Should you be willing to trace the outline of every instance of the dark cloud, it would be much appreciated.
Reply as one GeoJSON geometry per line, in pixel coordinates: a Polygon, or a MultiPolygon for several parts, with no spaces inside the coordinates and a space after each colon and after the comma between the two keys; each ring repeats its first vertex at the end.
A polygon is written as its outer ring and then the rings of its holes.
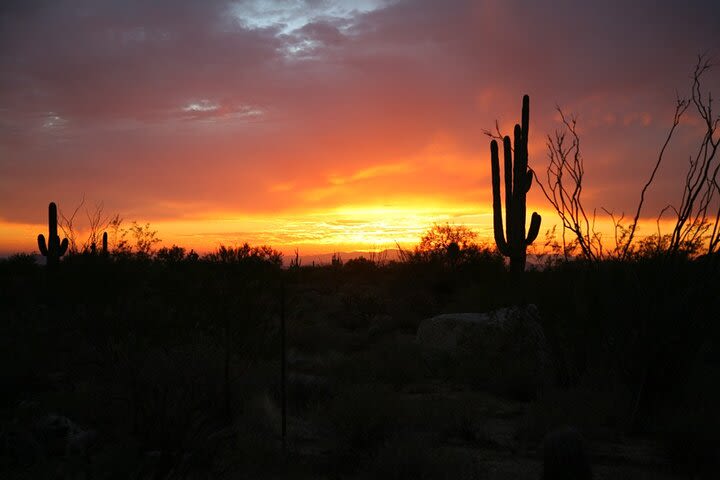
{"type": "Polygon", "coordinates": [[[110,121],[120,118],[150,119],[160,117],[200,96],[237,96],[238,89],[252,89],[254,82],[251,72],[273,59],[278,43],[271,31],[248,31],[236,26],[226,13],[226,5],[216,2],[146,2],[88,3],[85,8],[66,8],[59,2],[52,7],[15,19],[4,30],[0,63],[4,73],[0,79],[0,103],[17,114],[54,111],[80,121],[110,121]]]}

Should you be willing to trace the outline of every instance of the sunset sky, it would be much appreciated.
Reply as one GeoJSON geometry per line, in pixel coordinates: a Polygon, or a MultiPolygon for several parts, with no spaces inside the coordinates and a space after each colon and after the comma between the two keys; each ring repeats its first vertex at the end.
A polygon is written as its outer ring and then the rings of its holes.
{"type": "MultiPolygon", "coordinates": [[[[85,197],[88,207],[102,201],[106,212],[153,225],[165,245],[177,244],[205,252],[221,244],[266,243],[290,253],[296,246],[303,253],[392,247],[396,241],[409,246],[434,222],[465,224],[489,239],[492,235],[489,140],[481,131],[493,128],[496,118],[507,133],[519,119],[522,94],[531,97],[530,167],[542,175],[547,164],[545,137],[560,125],[555,106],[578,116],[586,167],[585,205],[630,214],[670,127],[676,94],[687,95],[698,54],[707,53],[720,61],[720,1],[598,1],[280,0],[217,1],[211,0],[67,0],[3,1],[0,7],[0,254],[36,250],[35,236],[47,232],[47,203],[53,201],[69,212],[85,197]]],[[[683,123],[645,206],[652,219],[665,204],[678,202],[683,173],[700,127],[692,116],[683,123]]],[[[529,193],[528,210],[543,214],[543,231],[557,220],[536,184],[529,193]]],[[[720,95],[720,64],[704,78],[704,86],[720,95]]]]}

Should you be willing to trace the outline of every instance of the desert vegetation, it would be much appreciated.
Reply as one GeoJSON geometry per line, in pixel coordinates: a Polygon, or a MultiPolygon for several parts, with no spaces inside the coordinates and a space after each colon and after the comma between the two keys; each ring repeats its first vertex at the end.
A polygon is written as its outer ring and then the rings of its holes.
{"type": "Polygon", "coordinates": [[[492,162],[497,246],[479,244],[476,234],[462,225],[432,225],[415,248],[401,251],[400,259],[334,257],[328,265],[303,265],[297,253],[285,269],[281,253],[269,246],[222,247],[204,256],[177,246],[158,248],[158,235],[147,223],[120,230],[120,220],[93,215],[91,238],[83,244],[72,235],[72,216],[58,219],[57,207],[49,205],[49,238],[37,239],[48,265],[39,264],[35,255],[19,254],[0,261],[0,474],[13,478],[541,478],[544,437],[562,426],[574,427],[548,437],[546,458],[581,431],[595,478],[711,478],[719,466],[720,395],[718,217],[717,116],[698,82],[707,66],[700,61],[689,100],[679,100],[672,129],[692,105],[708,127],[690,164],[680,204],[669,208],[678,218],[673,232],[638,239],[637,226],[645,195],[663,159],[663,147],[631,223],[616,222],[614,245],[603,244],[582,204],[583,167],[575,121],[563,115],[564,129],[548,139],[550,163],[541,185],[563,224],[559,240],[548,231],[544,249],[537,245],[526,266],[526,251],[540,233],[539,215],[525,232],[525,194],[537,177],[527,164],[527,98],[513,148],[505,137],[505,226],[502,221],[498,145],[493,141],[492,162]],[[429,319],[439,322],[458,312],[484,312],[489,320],[511,319],[514,330],[439,351],[423,340],[434,335],[429,319]]]}

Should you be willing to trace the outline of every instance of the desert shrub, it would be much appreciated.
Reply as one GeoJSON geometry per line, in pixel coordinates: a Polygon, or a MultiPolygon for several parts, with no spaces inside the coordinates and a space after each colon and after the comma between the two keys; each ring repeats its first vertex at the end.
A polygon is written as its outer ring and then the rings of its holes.
{"type": "Polygon", "coordinates": [[[632,392],[628,387],[612,386],[612,390],[596,385],[590,387],[579,387],[565,390],[557,389],[548,389],[540,400],[530,405],[526,415],[526,420],[517,433],[518,440],[535,442],[540,440],[548,433],[564,425],[574,425],[581,429],[590,439],[602,439],[611,440],[627,429],[633,402],[632,392]]]}
{"type": "Polygon", "coordinates": [[[716,332],[715,322],[710,321],[717,306],[717,297],[709,293],[718,281],[717,273],[699,260],[647,258],[633,262],[604,261],[594,267],[581,264],[568,265],[542,273],[546,284],[537,283],[544,311],[553,313],[543,319],[547,337],[551,344],[565,385],[575,385],[587,371],[605,384],[633,386],[639,398],[633,428],[651,429],[655,423],[653,412],[681,402],[679,385],[683,385],[695,368],[691,360],[702,347],[704,339],[716,332]],[[568,284],[565,296],[553,295],[551,290],[568,284]]]}
{"type": "Polygon", "coordinates": [[[306,374],[297,374],[291,373],[287,380],[287,396],[288,406],[290,414],[301,415],[309,410],[313,410],[326,398],[332,393],[335,384],[332,380],[318,375],[306,374]]]}
{"type": "Polygon", "coordinates": [[[214,252],[206,255],[203,259],[212,262],[229,264],[246,263],[268,263],[279,267],[282,266],[282,253],[267,245],[255,246],[251,246],[245,242],[241,247],[227,247],[222,245],[214,252]]]}
{"type": "Polygon", "coordinates": [[[691,357],[689,371],[686,380],[675,388],[680,395],[679,407],[675,404],[664,405],[665,411],[661,412],[655,419],[654,425],[660,433],[665,449],[666,458],[684,473],[693,478],[710,478],[720,469],[720,442],[717,433],[720,428],[720,412],[717,407],[720,400],[720,349],[713,339],[714,335],[708,337],[691,357]]]}
{"type": "Polygon", "coordinates": [[[360,293],[354,296],[353,301],[354,309],[358,311],[360,315],[369,320],[371,318],[387,312],[387,307],[384,299],[374,292],[366,292],[364,293],[360,293]]]}
{"type": "Polygon", "coordinates": [[[434,445],[430,438],[412,434],[400,434],[392,438],[378,453],[372,462],[371,469],[374,478],[383,479],[446,479],[450,480],[482,478],[479,466],[474,458],[472,453],[467,450],[434,445]]]}
{"type": "Polygon", "coordinates": [[[720,467],[720,441],[717,437],[717,430],[719,426],[716,413],[709,419],[704,415],[694,411],[684,409],[677,412],[669,429],[661,434],[664,457],[668,460],[678,474],[683,474],[690,478],[713,478],[720,467]]]}
{"type": "Polygon", "coordinates": [[[293,326],[288,329],[287,338],[289,348],[295,348],[303,353],[314,354],[326,354],[333,351],[338,352],[345,352],[355,350],[362,346],[365,342],[366,336],[351,332],[346,329],[334,326],[322,325],[305,325],[301,326],[293,326]]]}
{"type": "Polygon", "coordinates": [[[423,361],[419,347],[410,343],[398,342],[393,337],[384,338],[367,348],[354,354],[340,357],[331,366],[331,375],[338,381],[346,384],[363,383],[383,384],[398,388],[404,385],[420,381],[426,377],[427,369],[423,361]]]}
{"type": "Polygon", "coordinates": [[[392,337],[379,341],[370,351],[373,359],[372,368],[376,371],[375,378],[380,382],[389,384],[397,388],[409,384],[421,381],[428,377],[428,369],[423,361],[420,349],[417,345],[411,343],[397,342],[392,337]]]}
{"type": "Polygon", "coordinates": [[[11,311],[31,308],[38,303],[40,299],[46,292],[37,290],[37,285],[43,274],[42,267],[36,264],[36,257],[32,255],[20,254],[11,256],[5,259],[0,259],[0,312],[10,313],[11,311]]]}
{"type": "Polygon", "coordinates": [[[326,418],[337,440],[337,449],[354,452],[372,450],[382,445],[385,440],[389,438],[396,428],[396,421],[398,414],[398,403],[391,390],[375,385],[360,385],[348,386],[332,399],[326,409],[326,418]]]}
{"type": "Polygon", "coordinates": [[[463,262],[459,266],[460,272],[474,277],[481,276],[495,276],[500,275],[505,272],[505,262],[504,258],[495,248],[485,245],[478,245],[465,249],[463,262]]]}
{"type": "Polygon", "coordinates": [[[171,248],[165,247],[160,248],[155,254],[155,259],[160,262],[167,263],[174,263],[179,262],[186,259],[186,253],[184,248],[174,245],[171,248]]]}
{"type": "Polygon", "coordinates": [[[379,267],[377,263],[361,255],[360,257],[347,260],[343,266],[343,270],[348,274],[355,277],[365,277],[365,278],[373,276],[378,271],[379,267]]]}
{"type": "Polygon", "coordinates": [[[376,290],[371,288],[352,285],[348,285],[343,290],[340,295],[344,311],[337,313],[335,322],[344,328],[352,329],[363,328],[367,328],[371,320],[378,315],[386,313],[387,309],[387,303],[386,299],[380,296],[376,290]]]}
{"type": "Polygon", "coordinates": [[[38,267],[37,259],[38,260],[37,256],[33,254],[21,253],[17,253],[5,258],[0,258],[0,268],[6,271],[16,271],[14,270],[27,271],[38,267]]]}
{"type": "Polygon", "coordinates": [[[388,313],[392,316],[400,330],[405,332],[412,333],[416,332],[419,325],[422,320],[439,312],[439,308],[438,301],[431,295],[419,288],[401,293],[392,304],[388,305],[388,313]]]}
{"type": "Polygon", "coordinates": [[[333,323],[338,326],[344,329],[351,330],[366,329],[369,324],[369,318],[357,312],[353,311],[348,311],[344,312],[340,312],[333,317],[333,323]]]}
{"type": "Polygon", "coordinates": [[[401,413],[397,421],[401,428],[410,431],[434,433],[440,440],[462,439],[470,443],[486,442],[488,436],[486,419],[501,417],[505,418],[518,417],[524,414],[526,406],[522,403],[498,397],[487,393],[475,391],[452,391],[452,385],[434,382],[404,388],[399,400],[401,413]]]}

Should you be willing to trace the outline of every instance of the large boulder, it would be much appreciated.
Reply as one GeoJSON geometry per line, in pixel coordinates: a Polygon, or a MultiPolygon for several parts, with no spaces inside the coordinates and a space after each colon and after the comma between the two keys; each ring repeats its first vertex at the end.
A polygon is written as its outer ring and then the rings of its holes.
{"type": "Polygon", "coordinates": [[[16,419],[0,431],[0,462],[7,461],[12,465],[21,465],[26,466],[42,462],[51,457],[87,457],[97,446],[98,436],[96,430],[83,428],[66,417],[61,415],[50,414],[37,418],[30,426],[16,419]]]}
{"type": "Polygon", "coordinates": [[[424,349],[426,361],[433,373],[460,381],[483,385],[524,397],[534,397],[549,379],[551,374],[548,345],[540,323],[539,312],[533,304],[523,307],[508,307],[485,313],[461,313],[440,315],[423,320],[418,327],[416,341],[424,349]]]}

